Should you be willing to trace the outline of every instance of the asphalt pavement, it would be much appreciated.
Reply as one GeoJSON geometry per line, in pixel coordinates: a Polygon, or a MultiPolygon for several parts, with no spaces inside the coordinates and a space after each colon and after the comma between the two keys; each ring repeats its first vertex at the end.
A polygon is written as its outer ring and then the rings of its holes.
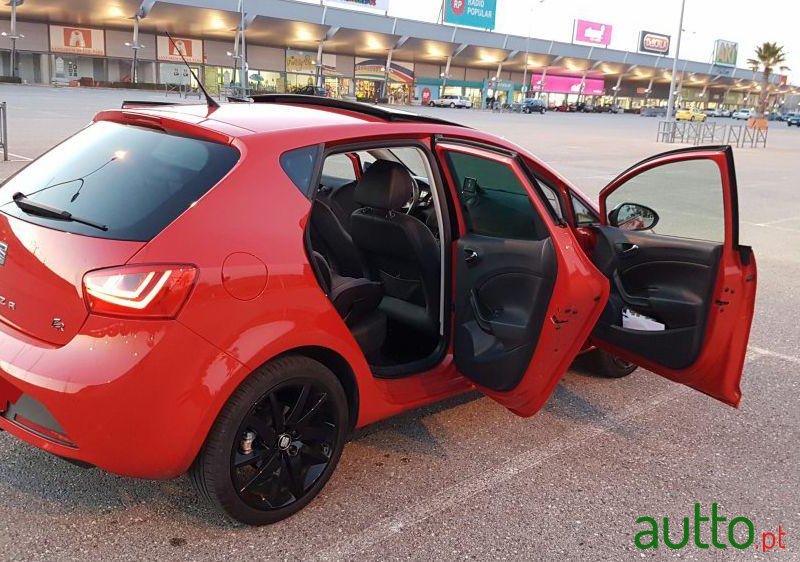
{"type": "MultiPolygon", "coordinates": [[[[232,524],[197,498],[187,478],[166,482],[140,481],[77,468],[4,434],[0,436],[0,558],[11,560],[118,559],[345,559],[376,560],[425,559],[616,560],[652,557],[694,559],[800,559],[800,376],[800,195],[800,129],[773,123],[767,149],[736,149],[742,241],[754,247],[759,268],[758,300],[743,381],[744,398],[738,411],[641,369],[622,380],[597,379],[577,368],[568,372],[543,410],[532,419],[520,419],[477,392],[402,415],[356,432],[328,486],[312,504],[293,518],[270,527],[253,529],[232,524]],[[668,518],[678,526],[697,502],[707,516],[713,502],[728,520],[739,516],[751,519],[760,545],[761,532],[783,530],[785,549],[765,555],[759,550],[706,550],[690,545],[681,550],[638,550],[634,543],[638,517],[668,518]]],[[[488,130],[527,147],[592,197],[619,172],[646,156],[675,147],[655,142],[656,120],[631,115],[495,114],[480,111],[422,108],[425,112],[488,130]]],[[[98,109],[118,106],[123,98],[165,99],[165,94],[2,85],[0,99],[9,102],[10,163],[0,163],[1,178],[87,123],[98,109]]]]}

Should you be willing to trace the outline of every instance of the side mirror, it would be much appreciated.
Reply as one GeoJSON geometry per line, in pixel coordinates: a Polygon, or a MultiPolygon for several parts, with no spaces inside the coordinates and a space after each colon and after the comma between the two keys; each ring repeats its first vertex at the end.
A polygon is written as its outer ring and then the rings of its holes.
{"type": "Polygon", "coordinates": [[[632,203],[622,203],[609,213],[608,218],[609,224],[623,230],[632,231],[636,231],[649,230],[655,227],[659,221],[659,215],[652,209],[643,205],[632,203]]]}

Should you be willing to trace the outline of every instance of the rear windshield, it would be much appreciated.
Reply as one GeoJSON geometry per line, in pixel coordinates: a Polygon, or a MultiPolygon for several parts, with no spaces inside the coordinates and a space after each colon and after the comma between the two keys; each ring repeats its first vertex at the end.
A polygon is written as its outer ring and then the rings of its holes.
{"type": "Polygon", "coordinates": [[[216,184],[232,169],[239,157],[238,151],[228,145],[172,135],[151,129],[108,122],[98,122],[81,131],[30,164],[0,187],[0,210],[7,214],[38,225],[73,233],[112,239],[143,241],[150,240],[216,184]],[[70,222],[41,217],[23,212],[11,199],[16,192],[24,193],[29,200],[67,211],[74,216],[108,227],[106,231],[77,222],[70,222]]]}

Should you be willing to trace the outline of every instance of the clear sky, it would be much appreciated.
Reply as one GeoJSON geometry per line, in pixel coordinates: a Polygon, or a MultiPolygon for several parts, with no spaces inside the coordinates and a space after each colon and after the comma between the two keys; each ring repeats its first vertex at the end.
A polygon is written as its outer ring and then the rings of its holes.
{"type": "MultiPolygon", "coordinates": [[[[636,50],[639,31],[644,30],[673,35],[673,54],[680,12],[681,0],[543,0],[497,0],[497,32],[524,35],[530,32],[532,37],[570,42],[574,19],[579,18],[613,25],[611,48],[623,50],[636,50]]],[[[739,42],[738,66],[746,68],[746,60],[752,56],[755,46],[766,41],[775,41],[784,46],[788,56],[786,65],[792,69],[789,73],[791,83],[800,83],[800,0],[686,0],[681,58],[710,62],[715,39],[724,39],[739,42]]],[[[441,0],[390,0],[389,15],[427,21],[437,21],[441,7],[441,0]]],[[[321,0],[304,0],[318,5],[321,0]]]]}

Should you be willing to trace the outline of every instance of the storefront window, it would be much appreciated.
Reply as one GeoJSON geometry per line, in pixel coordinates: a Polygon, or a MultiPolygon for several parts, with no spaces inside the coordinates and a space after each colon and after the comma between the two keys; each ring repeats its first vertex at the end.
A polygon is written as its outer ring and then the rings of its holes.
{"type": "Polygon", "coordinates": [[[93,85],[97,82],[103,82],[108,81],[108,74],[107,70],[108,60],[104,58],[94,57],[87,57],[63,54],[52,55],[53,73],[54,80],[59,81],[78,81],[88,85],[93,85]]]}
{"type": "Polygon", "coordinates": [[[369,80],[355,79],[355,89],[357,100],[377,100],[380,94],[380,83],[375,81],[369,80]]]}
{"type": "Polygon", "coordinates": [[[276,72],[253,70],[249,70],[249,86],[252,91],[264,93],[285,93],[285,82],[282,77],[282,73],[276,72]]]}

